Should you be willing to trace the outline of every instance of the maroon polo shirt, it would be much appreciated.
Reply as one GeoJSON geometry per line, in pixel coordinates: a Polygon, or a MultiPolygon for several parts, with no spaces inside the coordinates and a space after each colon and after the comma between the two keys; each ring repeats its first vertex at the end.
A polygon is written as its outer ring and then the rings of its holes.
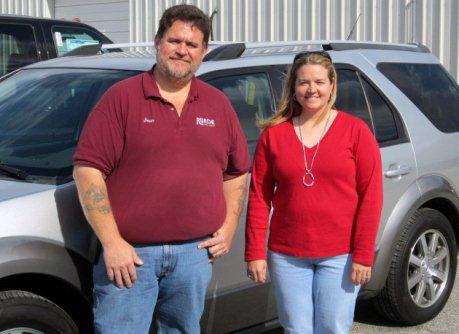
{"type": "Polygon", "coordinates": [[[97,168],[105,174],[108,193],[115,219],[121,234],[128,241],[134,243],[155,243],[193,239],[212,234],[222,225],[226,214],[226,205],[223,193],[223,174],[245,174],[249,168],[249,158],[246,140],[236,115],[227,98],[217,89],[195,78],[192,79],[190,91],[180,117],[171,103],[161,97],[152,70],[115,84],[103,96],[94,108],[85,124],[74,158],[74,164],[97,168]]]}

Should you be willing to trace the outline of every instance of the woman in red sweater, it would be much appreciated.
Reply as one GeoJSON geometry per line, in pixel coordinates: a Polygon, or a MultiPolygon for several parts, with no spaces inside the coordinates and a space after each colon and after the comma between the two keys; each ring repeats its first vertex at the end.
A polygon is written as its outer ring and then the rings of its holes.
{"type": "Polygon", "coordinates": [[[329,55],[324,51],[299,53],[296,57],[286,79],[283,95],[278,112],[271,118],[260,123],[263,130],[255,152],[250,190],[246,230],[246,256],[248,277],[257,282],[266,282],[268,266],[275,292],[280,322],[286,333],[347,333],[353,321],[355,302],[360,285],[369,282],[374,254],[374,246],[382,205],[382,170],[379,149],[372,132],[362,120],[333,108],[336,98],[336,72],[329,55]],[[268,224],[270,228],[268,251],[266,245],[268,224]]]}

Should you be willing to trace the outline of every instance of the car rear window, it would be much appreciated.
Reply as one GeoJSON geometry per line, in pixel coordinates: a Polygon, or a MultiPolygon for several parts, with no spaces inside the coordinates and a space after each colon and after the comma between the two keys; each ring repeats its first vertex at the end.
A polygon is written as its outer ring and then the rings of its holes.
{"type": "Polygon", "coordinates": [[[70,181],[72,172],[72,159],[81,130],[88,114],[103,93],[114,83],[139,73],[132,71],[83,69],[29,69],[23,70],[0,82],[0,162],[11,167],[18,168],[33,176],[40,182],[57,184],[70,181]]]}
{"type": "Polygon", "coordinates": [[[96,45],[105,42],[93,32],[87,29],[83,28],[74,27],[56,26],[52,27],[53,36],[57,50],[58,56],[62,56],[71,51],[79,47],[87,45],[96,45]]]}
{"type": "Polygon", "coordinates": [[[33,26],[21,24],[0,23],[0,76],[32,63],[38,61],[37,48],[33,26]]]}
{"type": "Polygon", "coordinates": [[[397,86],[440,131],[448,133],[459,131],[459,110],[457,107],[459,104],[459,88],[456,82],[452,79],[441,65],[435,64],[417,64],[395,63],[380,63],[377,67],[389,80],[397,86]]]}

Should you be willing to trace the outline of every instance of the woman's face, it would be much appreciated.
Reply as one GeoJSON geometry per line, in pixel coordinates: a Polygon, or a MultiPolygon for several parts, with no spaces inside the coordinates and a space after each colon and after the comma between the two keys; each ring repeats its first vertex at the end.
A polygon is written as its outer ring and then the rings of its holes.
{"type": "Polygon", "coordinates": [[[328,77],[328,71],[323,65],[306,64],[299,68],[297,72],[297,78],[295,84],[295,96],[297,101],[301,106],[303,111],[310,113],[314,113],[319,112],[324,109],[328,102],[335,82],[331,82],[328,77]]]}

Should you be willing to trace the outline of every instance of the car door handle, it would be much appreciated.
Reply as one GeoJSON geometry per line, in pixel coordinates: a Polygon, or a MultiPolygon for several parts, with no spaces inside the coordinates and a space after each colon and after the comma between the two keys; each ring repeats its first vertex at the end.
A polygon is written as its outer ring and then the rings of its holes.
{"type": "Polygon", "coordinates": [[[398,165],[394,166],[390,166],[388,170],[384,171],[384,175],[389,178],[394,177],[400,176],[408,174],[411,170],[411,166],[407,165],[398,165]]]}

